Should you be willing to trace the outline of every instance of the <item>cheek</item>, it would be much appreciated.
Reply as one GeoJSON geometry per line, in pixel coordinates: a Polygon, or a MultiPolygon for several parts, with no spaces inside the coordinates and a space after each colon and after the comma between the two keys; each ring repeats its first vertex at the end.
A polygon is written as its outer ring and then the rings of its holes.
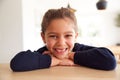
{"type": "Polygon", "coordinates": [[[69,39],[71,40],[67,40],[67,44],[69,45],[71,49],[73,48],[75,43],[75,39],[69,39]]]}
{"type": "Polygon", "coordinates": [[[46,42],[46,44],[49,50],[54,46],[55,42],[53,40],[49,40],[49,38],[46,42]]]}

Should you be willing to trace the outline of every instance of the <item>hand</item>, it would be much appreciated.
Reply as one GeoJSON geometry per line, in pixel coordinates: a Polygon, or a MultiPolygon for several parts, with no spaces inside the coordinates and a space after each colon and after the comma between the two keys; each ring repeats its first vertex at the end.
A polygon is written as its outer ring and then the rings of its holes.
{"type": "Polygon", "coordinates": [[[74,62],[72,60],[68,59],[64,59],[60,60],[60,61],[59,65],[62,66],[73,66],[74,64],[74,62]]]}
{"type": "Polygon", "coordinates": [[[51,66],[57,66],[60,62],[60,60],[51,54],[50,51],[44,51],[43,54],[47,54],[51,56],[51,66]]]}
{"type": "Polygon", "coordinates": [[[74,61],[74,52],[72,52],[68,54],[68,58],[63,59],[59,59],[54,56],[49,52],[51,51],[44,51],[43,54],[47,54],[51,56],[51,66],[58,66],[56,65],[65,66],[71,66],[75,65],[73,59],[74,61]]]}
{"type": "Polygon", "coordinates": [[[59,65],[64,66],[71,66],[75,65],[74,62],[74,52],[70,52],[68,55],[68,58],[60,60],[60,61],[59,65]]]}
{"type": "Polygon", "coordinates": [[[68,55],[69,59],[71,59],[73,61],[74,60],[74,56],[75,52],[70,52],[68,55]]]}

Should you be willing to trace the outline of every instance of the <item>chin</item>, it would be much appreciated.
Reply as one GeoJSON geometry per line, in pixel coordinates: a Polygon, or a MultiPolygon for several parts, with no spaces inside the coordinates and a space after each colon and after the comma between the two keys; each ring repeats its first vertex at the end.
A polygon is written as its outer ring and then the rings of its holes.
{"type": "Polygon", "coordinates": [[[68,57],[62,56],[55,56],[59,59],[64,59],[68,57]]]}

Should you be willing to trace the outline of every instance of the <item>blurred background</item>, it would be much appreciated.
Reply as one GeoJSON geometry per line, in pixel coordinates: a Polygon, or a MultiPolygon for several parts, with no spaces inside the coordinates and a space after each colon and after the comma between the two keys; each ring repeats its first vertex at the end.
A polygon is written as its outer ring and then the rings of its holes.
{"type": "Polygon", "coordinates": [[[77,19],[79,30],[79,36],[77,40],[77,42],[84,44],[96,46],[112,46],[116,45],[120,43],[120,0],[105,0],[107,1],[107,5],[106,9],[102,10],[98,10],[96,6],[96,3],[100,0],[0,0],[0,63],[9,63],[13,56],[19,52],[24,50],[28,50],[29,49],[33,51],[36,50],[44,45],[41,38],[40,34],[41,30],[41,21],[44,14],[48,9],[52,8],[56,8],[67,7],[69,3],[69,6],[77,11],[74,12],[77,18],[77,19]]]}

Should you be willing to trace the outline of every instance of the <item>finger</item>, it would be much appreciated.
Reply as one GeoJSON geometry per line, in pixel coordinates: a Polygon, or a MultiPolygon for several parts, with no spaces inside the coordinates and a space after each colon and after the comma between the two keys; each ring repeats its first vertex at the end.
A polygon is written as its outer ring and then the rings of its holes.
{"type": "Polygon", "coordinates": [[[50,52],[48,51],[44,51],[43,54],[50,54],[50,52]]]}
{"type": "Polygon", "coordinates": [[[73,66],[74,64],[75,63],[71,60],[67,59],[63,59],[60,63],[59,65],[64,66],[73,66]]]}
{"type": "Polygon", "coordinates": [[[69,55],[69,59],[74,60],[74,54],[76,53],[73,52],[71,53],[69,53],[68,57],[69,55]]]}

